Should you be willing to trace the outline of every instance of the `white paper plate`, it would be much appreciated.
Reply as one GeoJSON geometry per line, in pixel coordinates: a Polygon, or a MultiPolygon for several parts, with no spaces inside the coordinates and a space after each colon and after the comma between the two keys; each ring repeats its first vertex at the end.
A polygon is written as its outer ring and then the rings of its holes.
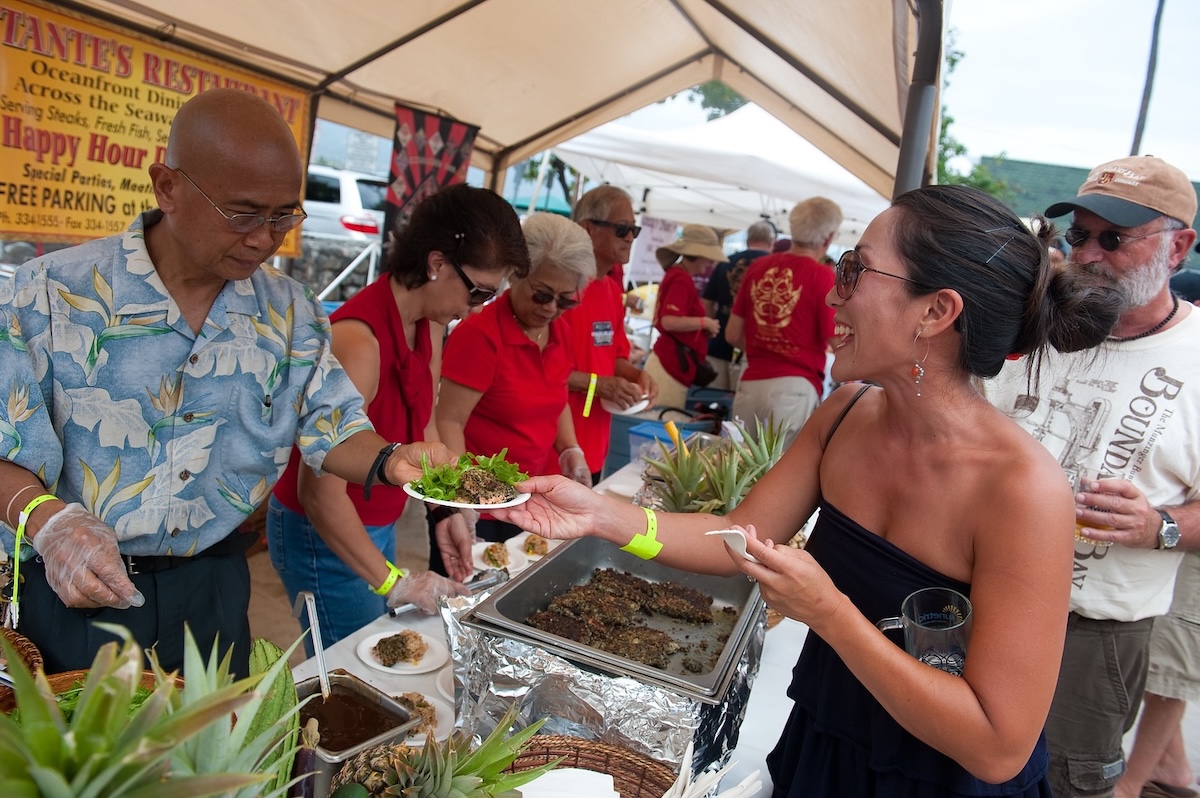
{"type": "Polygon", "coordinates": [[[453,667],[446,667],[439,671],[436,678],[436,686],[439,693],[451,702],[455,702],[455,680],[453,667]]]}
{"type": "MultiPolygon", "coordinates": [[[[510,575],[517,573],[528,567],[529,559],[524,553],[507,546],[510,563],[505,567],[510,575]]],[[[473,565],[476,570],[489,570],[495,568],[495,566],[485,563],[482,557],[483,552],[486,547],[493,544],[487,541],[478,541],[472,546],[473,565]]]]}
{"type": "Polygon", "coordinates": [[[388,673],[402,675],[411,675],[429,672],[441,667],[449,658],[449,651],[444,643],[427,635],[421,635],[428,648],[425,654],[417,664],[400,662],[392,666],[386,666],[375,657],[371,650],[382,639],[398,633],[403,629],[397,629],[396,631],[376,633],[363,639],[356,648],[357,655],[366,664],[378,670],[388,673]]]}
{"type": "Polygon", "coordinates": [[[631,415],[644,411],[649,405],[649,399],[645,398],[627,408],[623,408],[618,404],[610,400],[602,398],[600,401],[601,407],[612,415],[631,415]]]}
{"type": "Polygon", "coordinates": [[[715,530],[706,532],[705,536],[719,536],[723,538],[728,546],[741,555],[744,559],[758,563],[757,559],[746,551],[746,538],[742,531],[734,529],[727,529],[725,530],[715,530]]]}
{"type": "MultiPolygon", "coordinates": [[[[519,554],[525,557],[532,562],[538,562],[544,555],[539,555],[529,554],[524,551],[524,545],[531,533],[527,532],[522,532],[505,542],[510,551],[510,557],[514,554],[519,554]]],[[[548,546],[548,550],[552,551],[565,541],[558,540],[546,539],[548,546]]]]}
{"type": "MultiPolygon", "coordinates": [[[[453,732],[455,723],[455,709],[441,699],[425,695],[425,699],[434,706],[436,719],[434,735],[439,742],[445,740],[453,732]]],[[[419,747],[425,743],[427,734],[419,732],[411,734],[402,743],[412,747],[419,747]]]]}
{"type": "Polygon", "coordinates": [[[412,497],[428,503],[456,508],[464,508],[485,511],[491,509],[498,509],[520,505],[530,498],[530,493],[518,493],[515,498],[507,502],[491,504],[475,504],[428,498],[406,483],[403,487],[406,493],[412,497]]]}

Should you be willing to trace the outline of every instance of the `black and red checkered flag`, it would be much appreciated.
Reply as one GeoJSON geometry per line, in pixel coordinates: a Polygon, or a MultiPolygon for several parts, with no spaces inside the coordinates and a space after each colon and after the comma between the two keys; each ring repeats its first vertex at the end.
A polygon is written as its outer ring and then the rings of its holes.
{"type": "Polygon", "coordinates": [[[416,204],[443,187],[465,181],[475,138],[479,128],[459,121],[402,105],[397,103],[395,107],[396,122],[386,212],[386,230],[394,230],[407,223],[416,204]]]}

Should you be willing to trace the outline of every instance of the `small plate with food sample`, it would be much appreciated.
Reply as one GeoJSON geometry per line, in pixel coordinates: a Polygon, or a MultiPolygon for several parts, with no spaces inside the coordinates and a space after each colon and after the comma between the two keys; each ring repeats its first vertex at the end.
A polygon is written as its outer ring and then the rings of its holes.
{"type": "Polygon", "coordinates": [[[415,692],[406,692],[392,697],[407,709],[411,715],[420,716],[424,722],[411,730],[402,744],[412,747],[420,747],[426,742],[428,729],[432,726],[435,738],[439,741],[445,740],[453,732],[455,721],[455,709],[440,699],[431,697],[415,692]]]}
{"type": "Polygon", "coordinates": [[[490,509],[498,509],[520,505],[528,500],[531,494],[525,493],[516,493],[515,498],[504,501],[488,503],[479,503],[463,502],[431,498],[422,494],[407,483],[403,486],[405,491],[409,496],[427,503],[463,509],[472,509],[482,511],[486,511],[490,509]]]}
{"type": "Polygon", "coordinates": [[[536,562],[565,541],[549,539],[533,533],[524,531],[505,542],[511,552],[523,554],[530,560],[536,562]]]}
{"type": "Polygon", "coordinates": [[[601,408],[613,415],[633,415],[644,411],[649,405],[649,398],[644,398],[628,407],[623,408],[620,404],[607,399],[600,399],[601,408]]]}
{"type": "Polygon", "coordinates": [[[525,569],[529,564],[529,560],[525,554],[508,546],[504,542],[494,543],[486,541],[478,541],[472,546],[473,563],[476,570],[485,570],[502,568],[506,569],[510,575],[525,569]]]}
{"type": "Polygon", "coordinates": [[[371,635],[361,640],[356,649],[357,656],[366,664],[383,672],[402,675],[412,675],[436,670],[449,660],[449,650],[443,642],[410,629],[402,629],[396,632],[382,632],[371,635]]]}

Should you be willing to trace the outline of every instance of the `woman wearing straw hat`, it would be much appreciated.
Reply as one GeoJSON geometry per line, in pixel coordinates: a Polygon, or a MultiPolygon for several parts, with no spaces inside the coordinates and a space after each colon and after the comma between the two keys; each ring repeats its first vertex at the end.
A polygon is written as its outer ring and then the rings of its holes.
{"type": "Polygon", "coordinates": [[[653,325],[660,334],[643,369],[659,384],[658,404],[683,408],[689,386],[693,384],[698,364],[707,360],[707,338],[719,333],[719,321],[707,316],[692,278],[726,259],[717,235],[711,228],[701,225],[685,225],[679,239],[656,250],[656,258],[665,271],[658,292],[653,325]]]}

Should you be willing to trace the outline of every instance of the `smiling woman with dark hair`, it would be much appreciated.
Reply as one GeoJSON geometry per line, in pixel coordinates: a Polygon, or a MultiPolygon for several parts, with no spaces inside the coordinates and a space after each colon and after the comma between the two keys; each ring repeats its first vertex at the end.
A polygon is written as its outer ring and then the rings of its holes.
{"type": "Polygon", "coordinates": [[[809,796],[954,798],[980,795],[1048,798],[1047,751],[1042,731],[1055,687],[1062,652],[1072,574],[1074,499],[1054,457],[981,395],[975,380],[997,371],[1007,355],[1087,348],[1103,341],[1118,316],[1121,298],[1110,279],[1084,271],[1053,271],[1047,263],[1048,226],[1036,236],[996,200],[971,188],[934,186],[903,194],[867,227],[858,245],[839,260],[825,301],[834,309],[833,379],[847,384],[820,404],[781,459],[728,515],[662,514],[607,498],[555,477],[534,478],[515,487],[534,494],[526,504],[496,513],[538,534],[563,539],[595,534],[637,556],[697,572],[747,576],[757,581],[767,605],[810,627],[788,694],[796,703],[778,744],[768,758],[776,798],[809,796]],[[932,586],[969,594],[974,618],[963,663],[942,671],[906,652],[900,637],[879,630],[875,623],[898,613],[907,595],[932,586]],[[752,562],[704,531],[742,528],[752,562]],[[803,551],[785,545],[818,508],[820,513],[803,551]]]}

